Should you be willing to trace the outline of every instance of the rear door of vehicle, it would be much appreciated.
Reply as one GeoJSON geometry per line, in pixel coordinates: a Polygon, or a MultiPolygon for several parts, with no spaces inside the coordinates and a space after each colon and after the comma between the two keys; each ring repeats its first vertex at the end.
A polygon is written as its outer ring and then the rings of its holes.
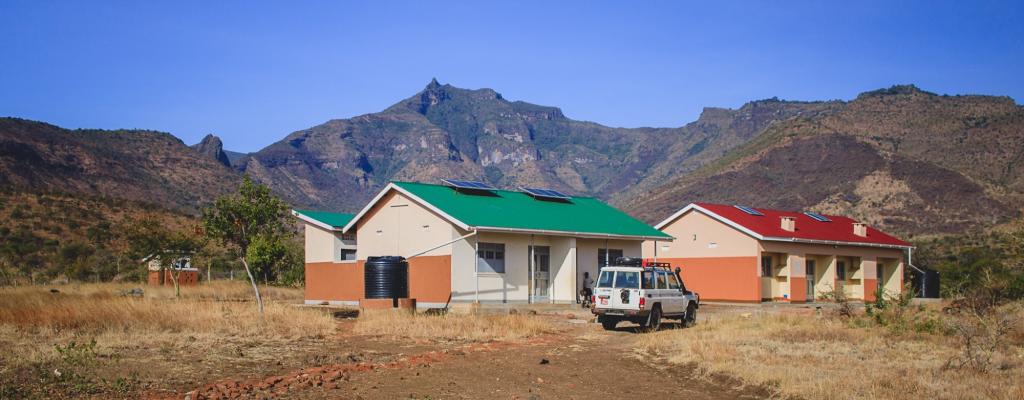
{"type": "Polygon", "coordinates": [[[614,284],[609,292],[608,309],[629,310],[635,309],[638,307],[640,275],[638,271],[626,270],[620,270],[615,272],[614,284]]]}

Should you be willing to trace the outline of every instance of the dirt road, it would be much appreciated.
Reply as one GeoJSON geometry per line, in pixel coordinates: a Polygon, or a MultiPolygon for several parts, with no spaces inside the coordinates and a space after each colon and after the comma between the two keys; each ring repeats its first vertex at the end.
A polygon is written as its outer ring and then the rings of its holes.
{"type": "Polygon", "coordinates": [[[197,398],[239,397],[243,398],[386,399],[402,398],[423,399],[469,399],[492,398],[529,399],[555,398],[559,399],[608,398],[680,398],[723,399],[766,398],[770,393],[762,388],[745,386],[728,377],[698,378],[685,366],[665,367],[634,351],[638,332],[626,326],[614,332],[606,332],[598,325],[560,316],[546,316],[559,329],[558,333],[524,342],[473,344],[451,344],[392,342],[381,338],[363,337],[347,337],[345,354],[329,354],[324,359],[347,361],[311,366],[257,378],[223,380],[202,386],[190,397],[197,398]]]}

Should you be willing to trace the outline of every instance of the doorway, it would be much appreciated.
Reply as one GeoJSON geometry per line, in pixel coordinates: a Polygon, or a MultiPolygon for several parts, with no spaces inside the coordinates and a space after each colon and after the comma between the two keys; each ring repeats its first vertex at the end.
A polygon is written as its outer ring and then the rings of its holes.
{"type": "Polygon", "coordinates": [[[815,288],[817,280],[816,277],[816,260],[806,260],[806,295],[807,301],[812,302],[816,300],[815,293],[815,288]]]}
{"type": "Polygon", "coordinates": [[[530,302],[535,303],[548,302],[550,299],[550,246],[529,246],[532,259],[532,277],[530,280],[530,302]]]}

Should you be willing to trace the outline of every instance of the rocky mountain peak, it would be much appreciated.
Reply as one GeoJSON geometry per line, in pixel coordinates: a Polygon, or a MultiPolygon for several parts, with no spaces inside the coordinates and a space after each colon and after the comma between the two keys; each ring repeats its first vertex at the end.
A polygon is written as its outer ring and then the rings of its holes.
{"type": "Polygon", "coordinates": [[[903,85],[894,85],[890,87],[862,93],[857,96],[857,99],[861,99],[873,97],[893,96],[900,95],[916,95],[937,96],[935,93],[924,91],[912,84],[905,84],[903,85]]]}
{"type": "Polygon", "coordinates": [[[207,134],[198,144],[191,146],[194,149],[201,154],[207,157],[215,160],[223,165],[230,167],[231,165],[230,161],[226,153],[224,152],[222,140],[218,137],[212,134],[207,134]]]}

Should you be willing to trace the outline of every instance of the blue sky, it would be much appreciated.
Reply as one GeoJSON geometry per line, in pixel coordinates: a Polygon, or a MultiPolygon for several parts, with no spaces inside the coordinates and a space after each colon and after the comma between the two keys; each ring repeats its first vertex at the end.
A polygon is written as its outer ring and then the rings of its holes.
{"type": "Polygon", "coordinates": [[[366,2],[116,2],[6,0],[0,6],[0,115],[40,120],[71,128],[145,128],[171,132],[191,145],[208,132],[222,136],[228,149],[253,152],[293,132],[330,120],[378,111],[421,90],[432,78],[464,88],[491,87],[510,99],[561,107],[567,116],[614,126],[680,126],[697,118],[703,106],[737,107],[748,101],[776,96],[796,100],[850,99],[860,92],[911,82],[928,91],[952,94],[992,94],[1024,99],[1024,2],[838,2],[618,2],[366,2]]]}

